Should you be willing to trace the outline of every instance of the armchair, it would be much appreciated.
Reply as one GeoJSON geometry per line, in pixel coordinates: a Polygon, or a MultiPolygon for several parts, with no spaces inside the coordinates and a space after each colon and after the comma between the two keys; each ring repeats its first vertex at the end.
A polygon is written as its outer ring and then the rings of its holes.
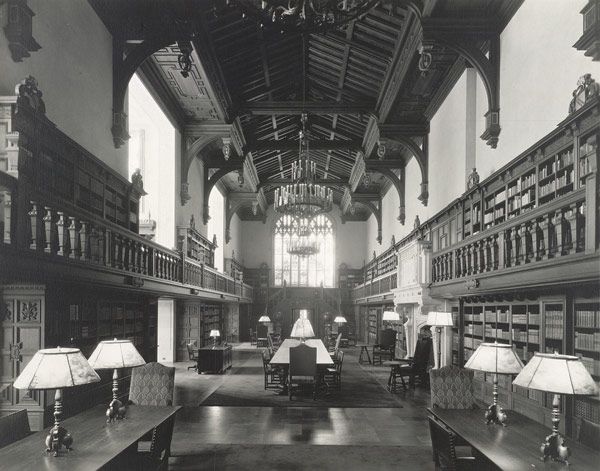
{"type": "Polygon", "coordinates": [[[404,387],[405,386],[404,377],[409,377],[409,384],[414,388],[416,384],[416,380],[419,380],[420,384],[425,384],[427,380],[427,372],[430,360],[432,349],[432,343],[431,338],[424,338],[417,341],[413,358],[406,364],[401,365],[392,371],[393,376],[392,381],[395,385],[396,377],[400,377],[404,387]]]}
{"type": "Polygon", "coordinates": [[[472,456],[457,456],[455,446],[456,436],[454,433],[432,417],[428,417],[433,453],[433,459],[435,463],[436,469],[446,470],[467,471],[475,471],[477,468],[476,458],[472,456]]]}
{"type": "Polygon", "coordinates": [[[270,360],[271,356],[268,350],[264,349],[262,353],[262,357],[264,373],[264,389],[266,390],[270,388],[277,389],[281,387],[283,383],[284,373],[281,367],[270,364],[270,360]]]}
{"type": "Polygon", "coordinates": [[[456,366],[445,366],[439,369],[432,369],[429,371],[431,394],[431,407],[438,407],[444,409],[470,409],[474,407],[475,403],[473,392],[473,370],[462,369],[456,366]]]}
{"type": "Polygon", "coordinates": [[[397,332],[392,329],[384,329],[379,332],[378,339],[378,343],[373,346],[373,364],[381,364],[383,359],[391,360],[394,359],[396,338],[397,332]]]}
{"type": "Polygon", "coordinates": [[[197,347],[197,343],[198,342],[194,341],[186,345],[188,353],[189,360],[194,362],[194,364],[190,366],[188,366],[188,370],[192,369],[196,371],[197,371],[198,351],[196,347],[197,347]]]}

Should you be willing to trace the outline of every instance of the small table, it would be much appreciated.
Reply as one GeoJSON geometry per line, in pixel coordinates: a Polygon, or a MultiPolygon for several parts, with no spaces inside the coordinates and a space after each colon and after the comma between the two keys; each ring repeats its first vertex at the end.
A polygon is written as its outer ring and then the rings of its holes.
{"type": "Polygon", "coordinates": [[[367,344],[359,343],[361,344],[356,344],[357,347],[360,347],[360,352],[358,360],[359,364],[363,362],[363,353],[366,353],[367,359],[369,364],[371,364],[372,363],[370,355],[368,349],[369,345],[367,344]]]}
{"type": "Polygon", "coordinates": [[[204,372],[223,373],[232,366],[232,348],[230,344],[226,346],[210,347],[205,347],[198,349],[198,369],[197,367],[198,374],[204,372]]]}

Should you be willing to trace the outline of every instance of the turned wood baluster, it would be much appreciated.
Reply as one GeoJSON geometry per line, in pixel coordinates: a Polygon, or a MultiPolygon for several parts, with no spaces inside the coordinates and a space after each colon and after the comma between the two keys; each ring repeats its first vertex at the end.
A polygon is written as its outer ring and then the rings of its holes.
{"type": "Polygon", "coordinates": [[[96,229],[94,225],[91,225],[89,236],[90,254],[90,261],[97,263],[98,261],[98,247],[97,243],[98,239],[98,234],[96,229]]]}
{"type": "Polygon", "coordinates": [[[121,250],[120,251],[120,265],[121,269],[126,270],[128,269],[127,263],[128,261],[128,241],[125,236],[119,236],[120,246],[121,250]]]}
{"type": "Polygon", "coordinates": [[[100,265],[105,266],[105,230],[104,228],[100,228],[98,232],[98,262],[100,265]]]}
{"type": "Polygon", "coordinates": [[[121,268],[120,263],[120,237],[118,233],[113,233],[112,243],[113,255],[113,266],[116,268],[121,268]]]}
{"type": "Polygon", "coordinates": [[[114,266],[113,255],[114,251],[113,250],[114,245],[113,244],[113,235],[111,229],[106,229],[104,236],[104,256],[105,264],[108,268],[114,266]]]}
{"type": "Polygon", "coordinates": [[[88,249],[88,223],[85,221],[81,221],[81,227],[79,232],[80,246],[80,256],[82,260],[89,260],[88,249]]]}
{"type": "Polygon", "coordinates": [[[521,224],[520,231],[521,236],[520,243],[520,252],[522,263],[525,264],[530,261],[530,254],[528,250],[527,237],[529,233],[528,230],[528,222],[524,222],[521,224]]]}
{"type": "Polygon", "coordinates": [[[52,253],[52,209],[47,206],[43,206],[46,213],[42,219],[44,223],[44,228],[45,240],[46,244],[44,248],[44,252],[48,253],[52,253]]]}
{"type": "Polygon", "coordinates": [[[469,275],[472,275],[477,274],[477,270],[476,255],[474,245],[474,243],[470,243],[468,247],[469,270],[469,275]]]}
{"type": "Polygon", "coordinates": [[[77,221],[75,217],[71,216],[69,218],[69,225],[68,229],[70,242],[70,248],[69,257],[73,259],[79,259],[79,237],[77,229],[77,221]]]}
{"type": "Polygon", "coordinates": [[[141,264],[140,269],[141,273],[145,274],[149,274],[147,272],[147,249],[145,245],[144,244],[140,244],[140,252],[141,264]]]}
{"type": "Polygon", "coordinates": [[[66,254],[65,239],[65,230],[66,230],[65,226],[64,213],[61,211],[57,211],[58,221],[56,222],[58,239],[58,246],[57,255],[63,256],[66,254]]]}
{"type": "Polygon", "coordinates": [[[482,272],[486,272],[490,270],[489,261],[489,251],[488,253],[490,243],[490,239],[491,238],[487,237],[481,240],[483,256],[482,259],[483,264],[482,268],[482,272]]]}
{"type": "Polygon", "coordinates": [[[545,215],[539,223],[539,226],[541,230],[541,238],[538,242],[541,257],[540,258],[545,260],[549,258],[550,246],[550,215],[545,215]]]}
{"type": "Polygon", "coordinates": [[[510,266],[515,267],[518,263],[518,232],[517,227],[510,228],[510,266]]]}
{"type": "Polygon", "coordinates": [[[433,278],[436,282],[440,281],[439,274],[439,257],[437,257],[434,259],[433,268],[433,278]]]}
{"type": "Polygon", "coordinates": [[[12,194],[8,191],[0,192],[1,193],[4,205],[4,211],[3,215],[4,219],[4,225],[3,244],[11,244],[12,237],[11,226],[12,194]]]}
{"type": "Polygon", "coordinates": [[[131,262],[130,266],[130,270],[134,272],[139,273],[138,264],[138,243],[135,241],[131,240],[130,243],[130,252],[131,250],[130,258],[131,262]]]}
{"type": "Polygon", "coordinates": [[[563,255],[564,245],[563,223],[562,225],[563,219],[562,210],[557,210],[555,214],[553,222],[556,236],[556,252],[555,256],[558,257],[563,255]]]}
{"type": "Polygon", "coordinates": [[[530,230],[532,245],[532,260],[537,262],[540,258],[540,255],[538,235],[539,228],[537,220],[534,220],[530,226],[530,230]]]}
{"type": "Polygon", "coordinates": [[[570,253],[576,253],[577,249],[579,245],[577,240],[578,224],[578,216],[577,203],[572,203],[569,208],[565,215],[565,217],[569,225],[570,230],[568,235],[570,239],[570,253]]]}
{"type": "Polygon", "coordinates": [[[462,262],[461,258],[461,248],[457,248],[455,251],[455,257],[456,261],[455,266],[455,277],[458,278],[462,276],[461,273],[462,262]]]}
{"type": "Polygon", "coordinates": [[[38,216],[37,203],[31,201],[32,209],[28,213],[30,220],[31,237],[30,240],[30,249],[36,250],[38,246],[38,230],[39,232],[38,223],[38,216]]]}

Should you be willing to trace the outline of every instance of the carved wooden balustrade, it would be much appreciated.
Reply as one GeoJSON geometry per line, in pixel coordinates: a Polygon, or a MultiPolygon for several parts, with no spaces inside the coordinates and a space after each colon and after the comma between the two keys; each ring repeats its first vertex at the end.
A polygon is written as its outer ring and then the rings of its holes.
{"type": "Polygon", "coordinates": [[[585,250],[585,189],[580,189],[548,205],[542,206],[481,233],[478,237],[471,237],[443,252],[436,254],[432,261],[432,282],[436,283],[531,264],[555,258],[568,256],[585,250]]]}
{"type": "Polygon", "coordinates": [[[178,226],[178,237],[179,249],[188,257],[210,267],[214,267],[214,255],[215,245],[200,233],[193,227],[188,227],[178,226]]]}

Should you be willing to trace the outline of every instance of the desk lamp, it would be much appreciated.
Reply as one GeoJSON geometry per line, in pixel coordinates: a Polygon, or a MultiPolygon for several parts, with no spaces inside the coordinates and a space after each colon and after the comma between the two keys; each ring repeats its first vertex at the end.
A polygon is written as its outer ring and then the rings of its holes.
{"type": "Polygon", "coordinates": [[[559,434],[560,410],[560,394],[579,395],[596,395],[598,391],[596,384],[588,371],[578,357],[558,354],[536,352],[514,380],[512,384],[531,389],[554,393],[552,404],[552,433],[546,437],[540,448],[542,453],[541,460],[550,459],[568,464],[568,458],[570,454],[570,449],[564,446],[564,438],[559,434]]]}
{"type": "Polygon", "coordinates": [[[290,337],[295,338],[300,338],[301,342],[304,343],[306,338],[311,338],[315,336],[312,326],[309,320],[305,317],[301,315],[295,322],[291,332],[290,337]]]}
{"type": "Polygon", "coordinates": [[[217,329],[212,329],[210,332],[209,337],[213,338],[213,349],[215,349],[217,345],[216,342],[217,342],[217,338],[221,336],[220,331],[217,329]]]}
{"type": "Polygon", "coordinates": [[[481,371],[494,374],[493,381],[493,402],[488,408],[485,414],[486,424],[494,423],[505,426],[507,416],[503,409],[498,406],[498,374],[506,374],[517,375],[523,368],[523,363],[509,344],[495,343],[482,343],[465,364],[465,368],[481,371]]]}
{"type": "Polygon", "coordinates": [[[79,349],[75,348],[58,348],[41,349],[32,358],[12,385],[18,389],[40,390],[55,389],[54,416],[54,425],[50,430],[45,442],[47,452],[53,452],[53,456],[57,456],[64,445],[66,450],[70,450],[74,439],[60,423],[62,412],[62,389],[101,381],[100,377],[92,368],[79,349]]]}
{"type": "Polygon", "coordinates": [[[441,337],[442,327],[453,326],[453,320],[451,312],[440,312],[432,311],[428,313],[427,321],[427,325],[436,327],[438,346],[437,352],[438,354],[438,360],[437,364],[439,369],[441,366],[441,337]]]}
{"type": "Polygon", "coordinates": [[[118,398],[118,370],[122,368],[127,368],[140,366],[145,364],[145,361],[130,340],[119,340],[115,338],[114,340],[104,340],[99,343],[89,359],[90,364],[95,370],[104,369],[113,369],[112,400],[109,404],[106,414],[108,422],[123,418],[125,414],[125,408],[122,402],[118,398]]]}

